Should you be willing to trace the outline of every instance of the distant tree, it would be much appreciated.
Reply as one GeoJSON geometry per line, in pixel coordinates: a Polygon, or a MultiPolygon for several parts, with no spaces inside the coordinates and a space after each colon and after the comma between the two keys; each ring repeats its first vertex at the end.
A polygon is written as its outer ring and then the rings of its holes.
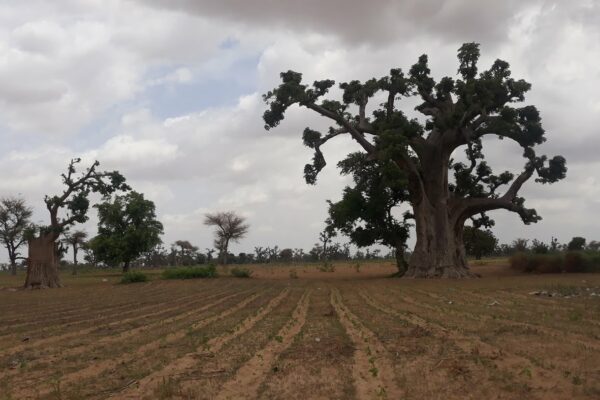
{"type": "Polygon", "coordinates": [[[470,226],[465,226],[464,229],[463,236],[466,254],[474,256],[478,260],[485,256],[491,255],[494,251],[497,245],[498,241],[497,239],[490,230],[484,230],[470,226]]]}
{"type": "Polygon", "coordinates": [[[305,256],[304,249],[299,248],[295,248],[293,251],[293,260],[297,262],[299,262],[303,261],[305,256]]]}
{"type": "MultiPolygon", "coordinates": [[[[393,166],[402,177],[407,194],[405,204],[411,208],[415,223],[416,240],[405,277],[471,277],[465,257],[462,239],[464,223],[474,216],[501,209],[517,213],[525,224],[538,222],[540,218],[534,209],[527,208],[519,192],[523,185],[536,174],[535,181],[543,183],[554,183],[566,176],[566,160],[561,155],[550,158],[536,153],[535,147],[546,141],[540,113],[535,106],[521,104],[532,85],[523,80],[512,78],[508,62],[497,59],[488,69],[480,71],[478,67],[480,52],[478,43],[464,43],[458,50],[458,77],[445,76],[436,82],[430,71],[427,55],[422,54],[406,75],[399,67],[391,69],[389,75],[361,82],[356,80],[339,84],[338,100],[326,95],[336,82],[329,79],[315,81],[312,85],[304,83],[301,72],[289,71],[281,73],[281,84],[263,96],[269,108],[262,114],[266,129],[276,128],[284,119],[287,110],[295,106],[303,107],[330,121],[331,126],[325,133],[306,128],[303,133],[303,143],[314,151],[313,161],[304,167],[305,181],[315,185],[319,173],[327,164],[322,148],[332,140],[348,139],[360,146],[363,158],[379,162],[382,167],[393,166]],[[507,171],[495,173],[484,160],[483,145],[494,147],[497,142],[483,140],[489,137],[506,139],[517,145],[524,158],[524,167],[517,176],[507,171]],[[398,103],[405,98],[417,98],[416,110],[422,118],[409,118],[398,103]],[[455,162],[452,158],[460,149],[464,149],[467,163],[455,162]]],[[[369,208],[362,210],[362,219],[370,218],[369,213],[378,212],[375,202],[368,202],[369,208]]]]}
{"type": "Polygon", "coordinates": [[[86,232],[81,230],[77,230],[73,232],[66,231],[64,234],[64,243],[72,247],[73,255],[73,262],[72,275],[77,275],[77,269],[78,261],[77,259],[78,251],[85,242],[88,236],[86,232]]]}
{"type": "Polygon", "coordinates": [[[208,263],[212,262],[213,258],[213,255],[215,251],[215,249],[210,248],[206,248],[206,259],[208,263]]]}
{"type": "Polygon", "coordinates": [[[15,276],[17,272],[17,260],[26,258],[21,256],[19,249],[27,240],[27,232],[31,225],[30,221],[32,214],[32,209],[27,206],[24,199],[14,197],[0,198],[0,241],[7,250],[10,263],[10,273],[15,276]]]}
{"type": "Polygon", "coordinates": [[[98,234],[92,242],[99,259],[109,264],[116,264],[123,263],[123,272],[128,272],[131,262],[145,252],[149,251],[161,243],[160,236],[163,232],[163,225],[156,219],[155,206],[153,202],[144,198],[143,194],[132,191],[122,196],[117,196],[112,200],[106,201],[95,206],[98,211],[98,234]]]}
{"type": "Polygon", "coordinates": [[[572,251],[579,251],[584,250],[586,243],[586,239],[582,237],[573,237],[571,241],[569,242],[567,246],[567,250],[572,251]]]}
{"type": "Polygon", "coordinates": [[[280,251],[279,256],[280,260],[284,262],[290,262],[293,260],[294,256],[294,251],[290,248],[285,248],[280,251]]]}
{"type": "Polygon", "coordinates": [[[529,250],[529,239],[517,238],[512,242],[512,246],[513,252],[524,252],[528,250],[529,250]]]}
{"type": "Polygon", "coordinates": [[[269,263],[277,261],[279,257],[279,248],[276,244],[275,246],[266,248],[267,256],[267,260],[269,263]]]}
{"type": "Polygon", "coordinates": [[[30,240],[30,254],[25,285],[26,288],[47,288],[62,287],[58,271],[58,262],[60,258],[59,247],[56,242],[65,230],[77,223],[87,222],[90,203],[89,197],[91,193],[96,193],[106,198],[116,191],[126,191],[130,189],[125,183],[125,178],[117,171],[98,171],[99,161],[95,162],[79,174],[77,172],[77,166],[82,160],[77,158],[70,161],[66,172],[61,175],[65,188],[61,194],[52,196],[46,195],[44,201],[50,215],[50,225],[40,229],[38,237],[30,240]],[[32,246],[36,249],[44,249],[40,259],[32,260],[31,254],[32,246]],[[66,210],[66,216],[61,218],[59,214],[61,210],[66,210]]]}
{"type": "Polygon", "coordinates": [[[179,251],[175,250],[175,264],[182,265],[190,265],[194,264],[196,258],[196,254],[198,250],[198,247],[192,245],[189,241],[185,240],[177,240],[173,245],[174,247],[178,247],[179,251]]]}
{"type": "Polygon", "coordinates": [[[327,261],[328,251],[328,244],[331,242],[332,238],[336,236],[336,232],[335,228],[332,224],[330,219],[326,219],[326,226],[323,231],[319,233],[319,238],[321,250],[321,254],[319,255],[319,259],[323,261],[327,261]]]}
{"type": "Polygon", "coordinates": [[[550,249],[550,246],[543,242],[537,239],[533,239],[531,246],[531,249],[533,253],[540,254],[545,254],[549,253],[550,249]]]}
{"type": "Polygon", "coordinates": [[[219,251],[220,260],[223,264],[227,264],[228,252],[230,242],[236,242],[245,237],[249,229],[249,225],[245,223],[245,218],[237,215],[234,211],[228,211],[226,212],[209,213],[205,215],[204,225],[215,227],[215,246],[219,251]]]}
{"type": "Polygon", "coordinates": [[[600,250],[600,241],[592,240],[592,241],[588,243],[587,247],[589,250],[596,251],[600,250]]]}
{"type": "Polygon", "coordinates": [[[549,247],[549,251],[554,252],[556,252],[560,250],[561,248],[562,247],[557,238],[553,237],[552,236],[551,241],[549,247]]]}
{"type": "Polygon", "coordinates": [[[150,250],[142,254],[142,261],[144,266],[151,267],[158,267],[165,266],[169,265],[169,254],[162,244],[159,244],[150,250]]]}
{"type": "Polygon", "coordinates": [[[97,254],[95,250],[95,245],[94,247],[93,242],[94,238],[85,242],[81,245],[81,248],[84,252],[84,261],[96,268],[99,262],[97,254]]]}

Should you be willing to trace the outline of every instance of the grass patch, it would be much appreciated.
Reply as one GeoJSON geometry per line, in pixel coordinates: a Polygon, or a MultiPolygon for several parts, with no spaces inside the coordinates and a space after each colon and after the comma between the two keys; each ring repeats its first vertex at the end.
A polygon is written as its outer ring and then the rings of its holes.
{"type": "Polygon", "coordinates": [[[120,282],[123,284],[128,284],[142,282],[146,282],[149,280],[148,279],[147,275],[141,272],[137,271],[129,271],[123,275],[120,282]]]}
{"type": "Polygon", "coordinates": [[[235,277],[240,278],[250,278],[252,274],[252,271],[247,268],[239,267],[234,267],[230,270],[230,274],[235,277]]]}
{"type": "Polygon", "coordinates": [[[165,279],[188,279],[209,278],[213,278],[217,276],[217,272],[215,266],[211,264],[207,266],[186,267],[178,268],[173,268],[167,269],[163,271],[162,276],[165,279]]]}

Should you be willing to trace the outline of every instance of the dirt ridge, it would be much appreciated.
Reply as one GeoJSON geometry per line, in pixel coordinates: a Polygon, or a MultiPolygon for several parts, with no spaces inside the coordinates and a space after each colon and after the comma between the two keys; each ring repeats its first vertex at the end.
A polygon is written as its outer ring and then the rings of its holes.
{"type": "Polygon", "coordinates": [[[298,335],[305,323],[310,302],[310,291],[305,291],[294,310],[290,319],[279,331],[273,340],[268,343],[264,348],[239,368],[234,377],[225,383],[215,400],[245,399],[253,399],[258,398],[258,391],[260,386],[267,376],[270,368],[275,362],[281,353],[291,346],[294,338],[298,335]]]}
{"type": "Polygon", "coordinates": [[[373,332],[368,329],[344,304],[338,288],[333,288],[331,292],[331,303],[341,323],[355,346],[354,363],[352,370],[356,392],[358,399],[371,399],[375,398],[386,399],[401,399],[405,394],[398,386],[395,380],[392,364],[389,359],[388,353],[384,346],[373,332]]]}

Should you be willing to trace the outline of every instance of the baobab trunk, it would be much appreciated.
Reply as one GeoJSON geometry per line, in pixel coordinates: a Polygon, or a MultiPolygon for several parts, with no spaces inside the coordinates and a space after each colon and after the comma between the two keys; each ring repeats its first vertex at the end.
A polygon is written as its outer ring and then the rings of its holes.
{"type": "Polygon", "coordinates": [[[449,214],[448,207],[440,205],[434,207],[426,198],[414,208],[416,224],[416,242],[414,250],[409,261],[408,270],[405,276],[417,278],[453,278],[476,277],[468,268],[464,247],[462,232],[465,220],[455,218],[449,214]]]}
{"type": "Polygon", "coordinates": [[[26,281],[24,287],[28,289],[41,288],[55,288],[62,287],[60,280],[58,266],[58,260],[56,244],[57,235],[52,233],[47,234],[41,234],[40,237],[29,240],[29,256],[27,262],[27,270],[26,281]]]}
{"type": "Polygon", "coordinates": [[[416,242],[414,250],[409,261],[408,270],[405,276],[417,278],[457,278],[472,277],[477,276],[470,272],[467,264],[463,241],[464,216],[455,216],[449,203],[448,174],[449,154],[444,150],[440,152],[432,152],[426,156],[425,163],[429,167],[423,174],[420,194],[413,204],[413,212],[415,220],[416,242]]]}

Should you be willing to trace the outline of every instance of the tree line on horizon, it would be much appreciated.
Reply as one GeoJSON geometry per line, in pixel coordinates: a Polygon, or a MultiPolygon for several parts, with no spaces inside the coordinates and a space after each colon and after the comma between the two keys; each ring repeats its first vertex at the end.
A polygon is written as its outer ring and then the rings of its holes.
{"type": "MultiPolygon", "coordinates": [[[[243,218],[230,211],[205,215],[205,225],[216,227],[213,248],[206,248],[202,251],[187,240],[176,240],[167,249],[160,238],[162,224],[155,219],[154,204],[136,192],[130,192],[128,196],[117,196],[95,206],[99,213],[98,235],[88,240],[88,234],[81,230],[65,230],[57,244],[57,253],[62,267],[69,266],[75,275],[80,262],[78,256],[82,252],[84,264],[93,267],[122,267],[125,273],[131,265],[138,267],[166,267],[189,266],[215,263],[222,264],[235,264],[306,263],[332,261],[395,259],[395,249],[384,252],[380,249],[358,249],[352,254],[351,244],[333,242],[334,235],[327,227],[319,235],[319,240],[308,252],[301,248],[281,248],[277,246],[255,246],[253,252],[242,252],[235,254],[229,251],[229,243],[238,241],[245,237],[249,229],[243,218]],[[136,209],[138,223],[133,225],[134,229],[117,231],[117,227],[126,220],[130,229],[134,221],[132,209],[136,209]],[[73,260],[66,260],[65,255],[70,248],[73,260]]],[[[518,253],[551,254],[569,251],[600,251],[600,241],[587,241],[582,237],[574,237],[567,243],[562,244],[554,237],[548,242],[518,238],[507,244],[500,244],[491,230],[466,226],[464,232],[465,247],[468,256],[477,259],[485,257],[509,257],[518,253]]],[[[41,228],[31,224],[32,209],[19,197],[0,198],[0,242],[9,254],[9,264],[1,267],[15,275],[18,267],[25,267],[27,261],[22,248],[41,228]]],[[[410,257],[410,252],[405,252],[404,257],[410,257]]]]}

